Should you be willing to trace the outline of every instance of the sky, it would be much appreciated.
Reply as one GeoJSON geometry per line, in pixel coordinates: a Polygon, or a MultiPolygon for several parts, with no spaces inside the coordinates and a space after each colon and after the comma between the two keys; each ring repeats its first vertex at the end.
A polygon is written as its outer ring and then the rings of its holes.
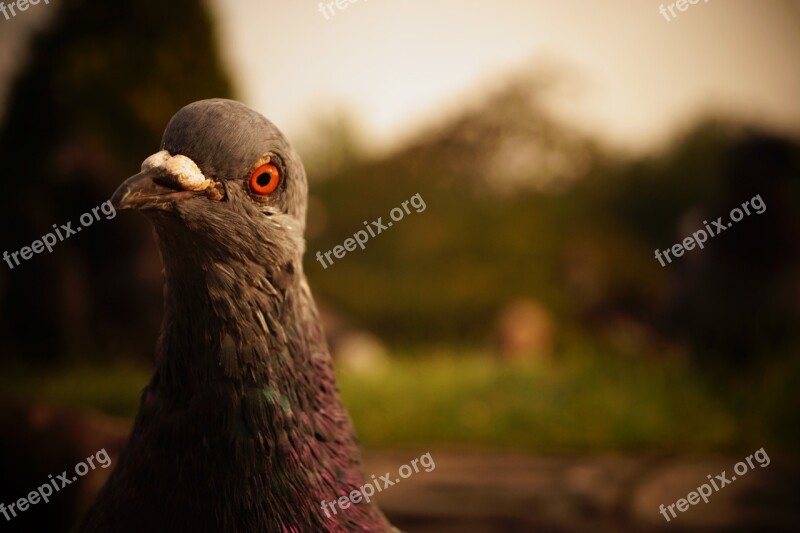
{"type": "Polygon", "coordinates": [[[237,84],[240,99],[264,113],[292,137],[308,131],[315,119],[341,109],[352,112],[363,128],[366,139],[374,149],[391,148],[415,132],[451,114],[513,74],[556,65],[571,80],[552,98],[553,112],[610,145],[634,151],[656,148],[690,125],[699,115],[714,111],[739,117],[800,136],[800,0],[701,0],[669,21],[659,13],[660,0],[458,0],[375,0],[339,1],[347,8],[322,15],[319,0],[208,0],[218,19],[223,55],[237,84]]]}
{"type": "MultiPolygon", "coordinates": [[[[312,130],[316,120],[341,110],[351,113],[362,127],[365,142],[375,150],[394,147],[423,128],[455,113],[514,74],[554,68],[566,75],[566,82],[551,95],[552,112],[612,146],[633,151],[656,149],[687,128],[704,112],[735,116],[800,137],[800,0],[701,0],[668,22],[658,11],[663,0],[431,0],[338,0],[347,8],[320,13],[320,0],[207,0],[217,20],[219,41],[240,99],[267,115],[295,141],[312,130]]],[[[25,52],[24,37],[54,14],[54,9],[37,10],[6,22],[0,18],[0,80],[8,80],[25,52]]],[[[0,102],[7,96],[8,83],[0,83],[0,102]]]]}

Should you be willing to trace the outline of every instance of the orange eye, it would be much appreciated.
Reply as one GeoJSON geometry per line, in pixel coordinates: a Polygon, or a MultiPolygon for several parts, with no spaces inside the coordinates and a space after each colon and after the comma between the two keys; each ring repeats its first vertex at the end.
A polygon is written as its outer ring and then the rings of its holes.
{"type": "Polygon", "coordinates": [[[249,182],[249,186],[252,192],[259,195],[267,195],[273,192],[278,186],[280,182],[280,173],[276,166],[269,164],[265,164],[258,167],[251,175],[249,182]]]}

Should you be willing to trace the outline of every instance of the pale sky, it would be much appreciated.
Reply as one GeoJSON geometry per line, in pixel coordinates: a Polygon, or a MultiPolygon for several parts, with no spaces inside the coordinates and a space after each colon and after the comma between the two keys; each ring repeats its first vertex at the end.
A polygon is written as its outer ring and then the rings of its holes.
{"type": "MultiPolygon", "coordinates": [[[[354,112],[373,148],[389,147],[493,87],[511,73],[556,65],[576,75],[565,91],[556,93],[558,112],[611,145],[631,149],[651,149],[690,124],[701,113],[713,110],[737,115],[800,136],[800,0],[702,0],[669,22],[657,11],[663,0],[426,0],[358,0],[326,19],[319,11],[319,0],[207,0],[218,19],[220,45],[242,100],[268,116],[294,140],[309,130],[315,118],[342,108],[354,112]]],[[[22,36],[51,16],[55,9],[39,10],[8,21],[0,20],[0,79],[8,80],[14,59],[24,52],[22,36]]],[[[6,96],[7,83],[0,83],[0,101],[6,96]]]]}
{"type": "Polygon", "coordinates": [[[293,137],[307,130],[313,118],[340,107],[355,111],[375,147],[386,147],[439,117],[443,110],[452,112],[477,91],[496,85],[506,74],[545,63],[560,65],[576,72],[583,88],[559,95],[558,110],[607,142],[622,148],[642,149],[653,148],[704,110],[730,111],[800,136],[800,1],[790,0],[702,0],[668,23],[658,11],[661,0],[428,0],[359,0],[327,19],[318,11],[319,0],[209,0],[218,18],[223,54],[237,83],[240,98],[263,113],[293,137]]]}

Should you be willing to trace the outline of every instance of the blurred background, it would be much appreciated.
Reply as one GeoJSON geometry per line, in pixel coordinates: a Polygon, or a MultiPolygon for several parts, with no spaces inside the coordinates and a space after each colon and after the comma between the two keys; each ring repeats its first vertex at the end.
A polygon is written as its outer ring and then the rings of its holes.
{"type": "MultiPolygon", "coordinates": [[[[413,531],[646,531],[669,527],[695,531],[778,531],[798,528],[800,332],[800,2],[792,0],[701,2],[667,22],[656,0],[455,2],[364,1],[321,9],[317,1],[193,0],[50,1],[0,20],[0,248],[11,253],[99,205],[157,149],[167,120],[183,105],[208,97],[237,98],[266,115],[286,133],[305,161],[311,183],[306,274],[323,313],[343,395],[365,449],[367,475],[392,470],[430,450],[438,468],[382,493],[380,503],[397,526],[413,531]],[[763,446],[772,461],[667,525],[657,510],[763,446]],[[313,258],[318,250],[325,252],[418,192],[427,206],[324,270],[313,258]],[[666,249],[759,194],[767,207],[663,268],[653,252],[666,249]]],[[[126,214],[102,222],[13,268],[0,267],[0,336],[0,501],[9,503],[104,446],[115,455],[123,444],[149,373],[161,315],[161,265],[151,231],[143,217],[126,214]]],[[[98,471],[0,528],[4,531],[65,531],[89,502],[108,472],[98,471]]]]}

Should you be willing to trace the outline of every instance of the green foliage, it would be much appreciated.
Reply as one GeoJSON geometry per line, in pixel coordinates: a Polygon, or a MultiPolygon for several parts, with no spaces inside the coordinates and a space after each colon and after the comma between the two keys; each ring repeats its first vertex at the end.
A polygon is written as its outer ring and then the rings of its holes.
{"type": "Polygon", "coordinates": [[[785,362],[781,372],[767,371],[754,375],[712,380],[678,361],[646,361],[583,349],[557,363],[502,365],[481,354],[444,350],[438,353],[415,353],[394,362],[385,374],[369,377],[340,374],[343,397],[365,445],[379,447],[443,445],[510,448],[531,451],[584,451],[602,449],[641,449],[667,451],[734,449],[767,446],[793,452],[799,443],[797,405],[788,390],[797,384],[800,368],[796,362],[785,362]]]}
{"type": "Polygon", "coordinates": [[[57,88],[58,94],[53,111],[60,116],[54,119],[58,130],[67,125],[67,135],[90,134],[102,138],[115,156],[141,158],[141,153],[151,153],[157,145],[166,122],[178,108],[198,99],[231,95],[232,91],[227,76],[219,58],[211,18],[203,3],[196,0],[179,0],[167,3],[150,0],[139,1],[125,0],[111,3],[94,0],[64,3],[54,27],[36,42],[34,60],[17,85],[15,106],[30,117],[32,109],[49,100],[48,89],[57,88]]]}
{"type": "Polygon", "coordinates": [[[307,271],[316,292],[358,318],[367,326],[392,339],[413,343],[433,339],[469,339],[486,332],[487,319],[509,299],[521,294],[538,294],[557,307],[558,297],[547,283],[557,275],[554,263],[546,259],[563,236],[558,225],[551,227],[552,206],[542,197],[534,196],[512,201],[489,197],[479,201],[469,189],[452,189],[407,173],[365,169],[346,182],[332,180],[317,188],[316,192],[332,210],[325,235],[310,242],[307,271]],[[367,243],[365,250],[354,251],[325,270],[310,257],[318,250],[327,251],[363,227],[363,222],[382,217],[386,223],[389,210],[419,192],[428,206],[424,212],[410,214],[367,243]]]}
{"type": "MultiPolygon", "coordinates": [[[[354,318],[356,322],[399,347],[432,342],[481,344],[489,338],[496,316],[505,305],[518,298],[534,298],[551,310],[561,330],[578,329],[592,336],[592,321],[631,320],[675,342],[686,342],[707,355],[728,350],[718,332],[734,330],[751,339],[752,346],[732,337],[730,343],[749,353],[770,352],[764,331],[757,332],[749,317],[754,305],[760,306],[776,331],[786,327],[800,308],[780,303],[780,291],[766,289],[771,280],[784,285],[798,278],[776,277],[780,270],[791,270],[789,253],[774,261],[762,253],[750,260],[747,250],[757,243],[777,257],[779,250],[795,250],[798,198],[786,177],[799,174],[800,148],[790,140],[715,119],[702,122],[657,156],[632,160],[603,155],[598,148],[579,143],[566,144],[562,150],[569,158],[590,161],[584,173],[558,187],[536,187],[542,170],[534,165],[527,169],[528,180],[511,181],[501,166],[487,174],[484,164],[501,143],[493,137],[504,130],[489,106],[417,141],[412,147],[377,161],[355,163],[312,185],[313,209],[323,210],[324,229],[310,238],[306,269],[316,295],[354,318]],[[700,227],[702,218],[715,219],[753,196],[760,191],[771,210],[769,216],[749,218],[739,227],[664,269],[654,257],[654,249],[666,249],[700,227]],[[313,259],[317,251],[328,251],[379,216],[387,222],[390,210],[418,192],[428,204],[424,213],[413,213],[325,270],[313,259]],[[744,277],[747,284],[765,295],[754,304],[737,303],[729,285],[712,290],[713,282],[744,277]],[[702,326],[689,314],[675,309],[698,306],[697,298],[705,301],[709,323],[702,326]]],[[[519,106],[516,115],[533,125],[547,120],[519,106]]],[[[542,139],[533,135],[520,150],[541,150],[542,139]]],[[[512,94],[504,105],[518,105],[512,94]]]]}

